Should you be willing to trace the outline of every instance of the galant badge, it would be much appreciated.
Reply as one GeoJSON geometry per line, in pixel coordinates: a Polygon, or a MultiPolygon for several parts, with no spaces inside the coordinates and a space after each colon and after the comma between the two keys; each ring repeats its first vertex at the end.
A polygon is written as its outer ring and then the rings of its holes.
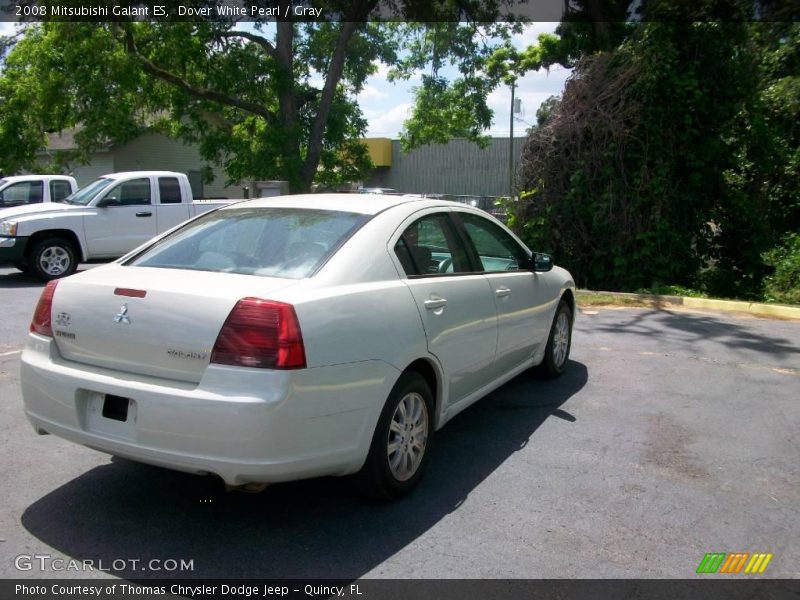
{"type": "Polygon", "coordinates": [[[114,316],[114,322],[120,324],[131,324],[130,318],[127,313],[128,313],[128,307],[127,303],[124,303],[121,308],[119,313],[114,316]]]}

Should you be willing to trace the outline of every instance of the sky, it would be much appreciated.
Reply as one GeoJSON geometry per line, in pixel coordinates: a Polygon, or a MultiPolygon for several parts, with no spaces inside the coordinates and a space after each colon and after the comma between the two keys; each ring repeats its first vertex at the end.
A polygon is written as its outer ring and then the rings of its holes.
{"type": "MultiPolygon", "coordinates": [[[[418,77],[405,81],[389,82],[387,78],[388,66],[379,63],[377,73],[368,79],[363,90],[358,96],[359,103],[368,122],[367,137],[385,137],[397,139],[404,122],[409,116],[413,101],[413,88],[421,83],[418,77]]],[[[529,73],[519,79],[515,95],[522,100],[522,112],[515,116],[514,137],[524,137],[526,129],[536,122],[536,111],[541,103],[552,95],[560,94],[572,70],[554,66],[548,71],[544,69],[529,73]]],[[[494,113],[493,123],[487,134],[496,137],[509,137],[510,91],[509,86],[500,86],[489,95],[488,102],[494,113]]],[[[513,43],[521,50],[536,42],[539,34],[545,32],[554,32],[558,22],[528,24],[522,34],[514,36],[513,43]]],[[[0,35],[14,33],[14,23],[0,22],[0,35]]],[[[320,79],[318,87],[323,87],[320,79]]]]}
{"type": "MultiPolygon", "coordinates": [[[[382,137],[397,138],[404,122],[409,116],[413,101],[413,88],[421,83],[419,77],[406,81],[389,82],[386,77],[388,66],[380,64],[378,68],[378,73],[370,77],[358,98],[362,110],[369,123],[367,137],[382,137]]],[[[572,70],[554,66],[548,71],[544,69],[529,73],[518,80],[515,96],[522,100],[522,111],[515,120],[514,137],[524,137],[526,129],[536,122],[536,111],[541,103],[552,95],[558,95],[562,93],[566,79],[570,76],[572,70]]],[[[494,114],[493,123],[487,134],[496,137],[508,137],[511,94],[509,86],[499,86],[488,96],[488,103],[494,114]]],[[[514,36],[513,43],[519,50],[535,43],[540,33],[554,31],[558,22],[529,24],[522,34],[514,36]]]]}

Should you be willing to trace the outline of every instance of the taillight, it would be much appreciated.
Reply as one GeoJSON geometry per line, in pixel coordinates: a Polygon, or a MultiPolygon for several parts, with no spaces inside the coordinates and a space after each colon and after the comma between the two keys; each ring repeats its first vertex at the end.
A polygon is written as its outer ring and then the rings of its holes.
{"type": "Polygon", "coordinates": [[[58,279],[48,282],[41,295],[37,304],[30,326],[30,331],[35,332],[48,337],[53,337],[51,318],[52,303],[55,290],[58,283],[58,279]]]}
{"type": "Polygon", "coordinates": [[[293,306],[285,303],[249,297],[238,301],[226,320],[218,336],[212,351],[211,363],[250,367],[276,369],[291,369],[304,368],[306,364],[304,345],[298,320],[293,306]]]}

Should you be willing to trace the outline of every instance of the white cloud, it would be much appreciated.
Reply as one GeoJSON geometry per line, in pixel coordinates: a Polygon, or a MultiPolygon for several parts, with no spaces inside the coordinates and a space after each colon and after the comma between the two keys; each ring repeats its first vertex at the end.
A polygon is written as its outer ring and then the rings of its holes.
{"type": "MultiPolygon", "coordinates": [[[[390,83],[387,78],[390,66],[376,61],[377,73],[368,78],[364,90],[357,96],[363,112],[368,121],[368,135],[397,138],[413,105],[413,88],[422,82],[418,73],[409,81],[400,80],[390,83]]],[[[522,100],[523,111],[515,122],[515,135],[522,136],[528,126],[522,120],[530,124],[535,123],[535,113],[541,103],[552,95],[562,94],[566,79],[571,75],[571,70],[557,66],[550,69],[531,72],[520,78],[516,90],[516,96],[522,100]]],[[[487,134],[501,137],[509,135],[510,91],[507,86],[500,86],[489,95],[488,103],[494,112],[493,124],[487,134]]],[[[517,48],[523,49],[530,45],[535,44],[540,33],[554,32],[558,22],[526,24],[522,33],[513,37],[512,41],[517,48]]],[[[445,75],[452,77],[457,77],[456,69],[450,69],[445,75]]]]}
{"type": "Polygon", "coordinates": [[[358,95],[357,97],[362,106],[367,103],[378,101],[388,98],[390,94],[388,92],[378,89],[375,85],[366,84],[358,95]]]}
{"type": "Polygon", "coordinates": [[[7,36],[15,34],[15,29],[16,23],[10,22],[0,22],[0,36],[7,36]]]}
{"type": "Polygon", "coordinates": [[[524,49],[531,45],[538,44],[538,36],[543,33],[553,33],[559,24],[556,22],[540,22],[538,23],[530,23],[525,25],[522,33],[518,35],[513,36],[512,41],[513,45],[519,49],[524,49]]]}
{"type": "Polygon", "coordinates": [[[388,78],[388,73],[391,67],[380,61],[376,61],[372,64],[377,67],[377,72],[370,77],[382,79],[384,80],[388,78]]]}
{"type": "Polygon", "coordinates": [[[397,138],[400,131],[402,130],[403,122],[407,120],[413,107],[413,103],[407,102],[395,106],[388,110],[369,110],[364,112],[369,122],[367,133],[367,137],[384,137],[397,138]]]}

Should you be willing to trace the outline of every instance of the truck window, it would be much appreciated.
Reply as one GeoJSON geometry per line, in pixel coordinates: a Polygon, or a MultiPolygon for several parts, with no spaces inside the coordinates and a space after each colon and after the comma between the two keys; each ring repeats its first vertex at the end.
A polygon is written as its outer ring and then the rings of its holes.
{"type": "Polygon", "coordinates": [[[116,200],[119,204],[124,206],[137,205],[151,205],[151,199],[150,178],[141,178],[124,182],[114,187],[105,195],[104,199],[111,199],[116,200]]]}
{"type": "Polygon", "coordinates": [[[43,183],[40,181],[27,181],[13,184],[5,188],[0,194],[0,204],[4,207],[16,206],[26,204],[41,203],[43,200],[43,183]]]}
{"type": "Polygon", "coordinates": [[[162,204],[178,204],[182,202],[179,180],[173,177],[158,177],[160,202],[162,204]]]}
{"type": "Polygon", "coordinates": [[[69,182],[62,180],[51,180],[50,185],[51,201],[56,202],[61,202],[65,198],[69,196],[72,192],[69,182]]]}

